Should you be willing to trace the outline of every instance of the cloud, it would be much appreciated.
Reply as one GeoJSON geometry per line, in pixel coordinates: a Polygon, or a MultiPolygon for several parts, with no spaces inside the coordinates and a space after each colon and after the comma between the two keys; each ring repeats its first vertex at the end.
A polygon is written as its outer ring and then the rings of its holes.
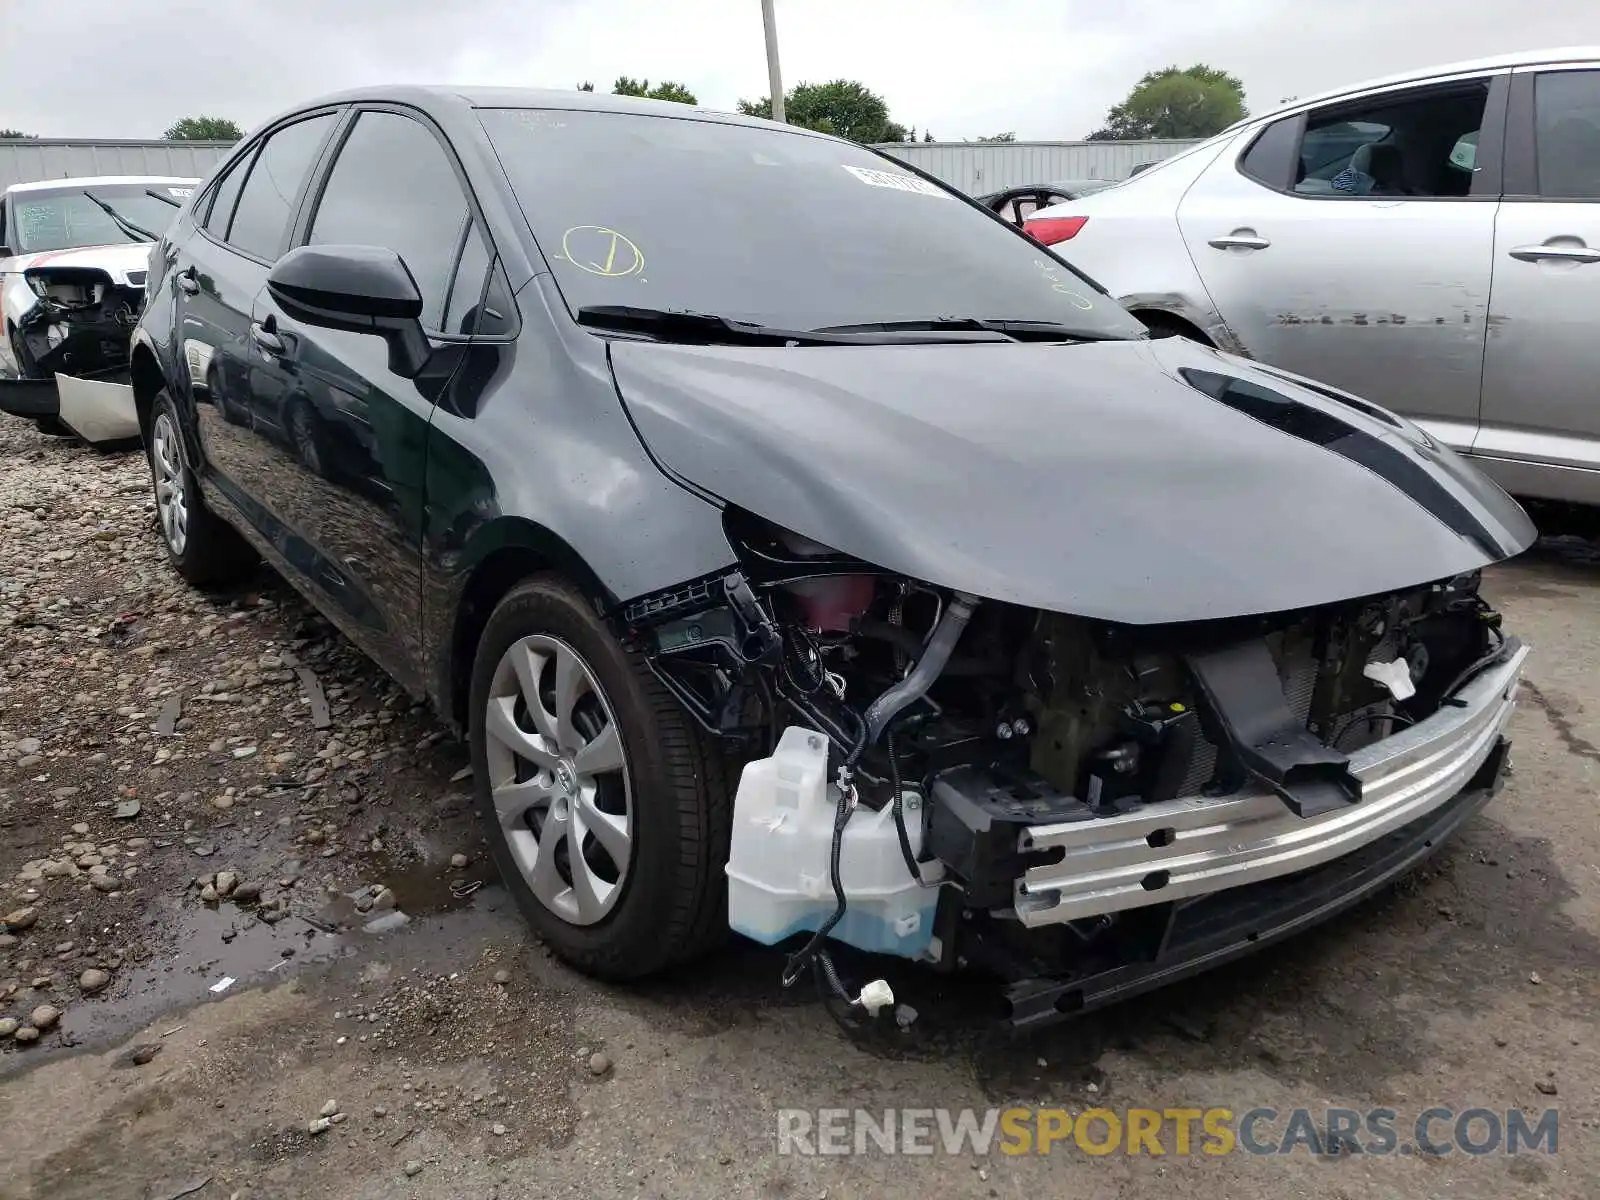
{"type": "MultiPolygon", "coordinates": [[[[234,118],[247,128],[321,93],[378,82],[528,85],[567,88],[589,79],[604,91],[618,74],[684,81],[709,106],[724,108],[768,90],[758,0],[284,0],[267,5],[235,0],[80,0],[74,3],[14,0],[0,18],[0,108],[6,124],[48,137],[155,137],[176,118],[202,113],[234,118]]],[[[1282,98],[1457,59],[1562,43],[1591,14],[1589,0],[1544,0],[1538,5],[1465,7],[1451,0],[1292,0],[1216,0],[1196,6],[1167,0],[1011,0],[776,0],[785,83],[855,77],[885,96],[895,119],[949,140],[1013,130],[1024,140],[1082,137],[1147,69],[1203,61],[1242,77],[1252,110],[1269,109],[1282,98]]]]}

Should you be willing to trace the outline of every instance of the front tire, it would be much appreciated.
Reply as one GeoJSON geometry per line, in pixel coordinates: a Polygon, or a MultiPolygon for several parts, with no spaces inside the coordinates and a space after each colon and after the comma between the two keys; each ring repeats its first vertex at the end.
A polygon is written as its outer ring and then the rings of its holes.
{"type": "Polygon", "coordinates": [[[495,607],[478,646],[472,673],[470,742],[477,800],[500,873],[532,926],[558,956],[588,974],[619,981],[646,977],[712,949],[727,935],[724,873],[730,828],[728,789],[720,750],[703,738],[637,655],[624,649],[579,592],[555,576],[535,576],[514,589],[495,607]]]}
{"type": "Polygon", "coordinates": [[[160,534],[170,562],[186,581],[201,588],[224,587],[242,582],[253,573],[259,558],[242,537],[206,507],[189,463],[176,408],[166,391],[160,392],[154,401],[147,452],[155,495],[160,534]]]}

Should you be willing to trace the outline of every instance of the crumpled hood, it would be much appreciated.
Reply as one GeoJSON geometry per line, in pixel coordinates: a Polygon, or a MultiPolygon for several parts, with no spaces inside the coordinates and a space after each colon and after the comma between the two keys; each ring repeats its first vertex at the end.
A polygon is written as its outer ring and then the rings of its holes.
{"type": "Polygon", "coordinates": [[[645,444],[661,467],[709,493],[805,536],[882,567],[996,600],[1127,623],[1154,624],[1282,611],[1399,589],[1483,567],[1525,549],[1535,534],[1521,507],[1447,448],[1380,410],[1180,339],[1130,342],[831,347],[706,347],[614,340],[610,352],[620,394],[645,444]]]}

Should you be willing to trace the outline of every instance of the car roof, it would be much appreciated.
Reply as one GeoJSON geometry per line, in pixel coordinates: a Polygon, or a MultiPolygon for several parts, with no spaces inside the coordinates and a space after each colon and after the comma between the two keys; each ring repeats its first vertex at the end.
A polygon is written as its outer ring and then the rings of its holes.
{"type": "Polygon", "coordinates": [[[1522,67],[1551,64],[1600,61],[1600,45],[1591,45],[1520,51],[1470,60],[1459,61],[1366,80],[1313,95],[1296,98],[1269,111],[1254,114],[1222,131],[1229,132],[1268,121],[1281,115],[1340,98],[1383,88],[1478,72],[1507,70],[1522,67]]]}
{"type": "Polygon", "coordinates": [[[568,89],[407,85],[375,85],[312,98],[272,118],[272,124],[287,116],[321,106],[367,102],[403,103],[435,115],[445,109],[531,108],[620,113],[770,128],[800,135],[839,140],[826,134],[765,119],[674,102],[568,89]]]}
{"type": "Polygon", "coordinates": [[[8,194],[13,193],[97,186],[156,184],[195,185],[200,181],[192,177],[154,176],[130,176],[117,176],[75,177],[43,180],[9,185],[5,190],[8,194]]]}

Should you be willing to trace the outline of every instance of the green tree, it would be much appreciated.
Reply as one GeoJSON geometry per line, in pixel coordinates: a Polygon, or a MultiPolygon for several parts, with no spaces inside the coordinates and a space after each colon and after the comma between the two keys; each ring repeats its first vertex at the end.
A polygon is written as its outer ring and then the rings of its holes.
{"type": "Polygon", "coordinates": [[[243,131],[236,122],[225,118],[206,116],[181,118],[163,133],[163,138],[169,140],[191,140],[238,141],[243,137],[243,131]]]}
{"type": "Polygon", "coordinates": [[[1002,133],[978,138],[977,141],[983,143],[1014,143],[1016,140],[1015,132],[1010,131],[1002,133]]]}
{"type": "Polygon", "coordinates": [[[1123,102],[1109,109],[1106,126],[1087,135],[1090,140],[1130,140],[1156,138],[1205,138],[1222,130],[1247,116],[1242,81],[1227,73],[1199,63],[1184,70],[1174,66],[1145,74],[1123,102]]]}
{"type": "Polygon", "coordinates": [[[652,88],[647,79],[637,80],[623,75],[616,80],[613,89],[613,94],[632,96],[675,102],[691,105],[698,105],[697,97],[683,84],[672,81],[664,81],[652,88]]]}
{"type": "MultiPolygon", "coordinates": [[[[800,83],[788,90],[785,96],[786,119],[789,123],[867,144],[908,140],[908,129],[890,119],[886,102],[859,82],[840,79],[821,84],[800,83]]],[[[738,109],[742,114],[771,118],[770,96],[755,101],[739,100],[738,109]]]]}
{"type": "Polygon", "coordinates": [[[38,135],[29,134],[19,130],[6,128],[7,129],[0,129],[0,139],[36,139],[38,135]]]}
{"type": "Polygon", "coordinates": [[[577,85],[577,90],[585,92],[594,92],[595,87],[592,81],[586,81],[577,85]]]}

